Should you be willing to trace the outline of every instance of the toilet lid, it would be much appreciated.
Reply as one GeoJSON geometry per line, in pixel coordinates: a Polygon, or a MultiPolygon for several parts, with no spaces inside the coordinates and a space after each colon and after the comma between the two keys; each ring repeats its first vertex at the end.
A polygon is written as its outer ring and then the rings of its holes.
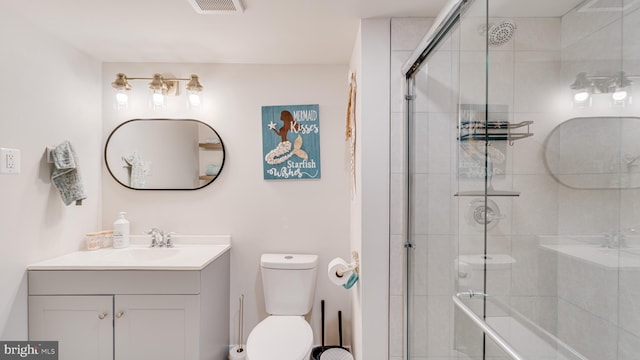
{"type": "Polygon", "coordinates": [[[247,341],[247,358],[250,360],[302,360],[308,354],[313,342],[313,334],[310,326],[302,316],[269,316],[255,327],[251,332],[247,341]]]}

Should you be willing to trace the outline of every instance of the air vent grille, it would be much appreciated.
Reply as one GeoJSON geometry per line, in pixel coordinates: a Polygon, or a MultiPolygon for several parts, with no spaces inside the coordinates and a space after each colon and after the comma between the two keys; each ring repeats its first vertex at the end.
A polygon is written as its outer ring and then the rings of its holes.
{"type": "Polygon", "coordinates": [[[195,11],[201,14],[222,14],[241,13],[245,10],[241,0],[189,0],[195,11]]]}
{"type": "Polygon", "coordinates": [[[588,1],[578,9],[578,12],[616,12],[625,11],[638,4],[640,0],[591,0],[588,1]]]}

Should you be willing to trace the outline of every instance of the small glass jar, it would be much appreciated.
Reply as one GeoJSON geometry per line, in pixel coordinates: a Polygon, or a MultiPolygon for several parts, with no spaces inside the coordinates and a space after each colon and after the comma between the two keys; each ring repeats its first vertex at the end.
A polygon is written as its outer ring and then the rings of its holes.
{"type": "Polygon", "coordinates": [[[95,232],[93,233],[89,233],[85,234],[85,238],[84,238],[86,245],[86,249],[89,250],[96,250],[101,248],[102,239],[102,235],[101,232],[95,232]]]}
{"type": "Polygon", "coordinates": [[[101,232],[102,235],[101,240],[101,247],[104,248],[108,248],[113,246],[113,230],[106,230],[101,232]]]}

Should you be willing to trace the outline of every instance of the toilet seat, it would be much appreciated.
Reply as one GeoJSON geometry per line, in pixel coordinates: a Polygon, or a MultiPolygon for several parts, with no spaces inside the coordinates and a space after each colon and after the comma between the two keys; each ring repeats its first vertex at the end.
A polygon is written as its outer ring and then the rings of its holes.
{"type": "Polygon", "coordinates": [[[302,316],[277,316],[273,315],[268,317],[257,325],[251,332],[247,341],[247,360],[304,360],[308,359],[313,340],[313,334],[310,326],[302,316]]]}

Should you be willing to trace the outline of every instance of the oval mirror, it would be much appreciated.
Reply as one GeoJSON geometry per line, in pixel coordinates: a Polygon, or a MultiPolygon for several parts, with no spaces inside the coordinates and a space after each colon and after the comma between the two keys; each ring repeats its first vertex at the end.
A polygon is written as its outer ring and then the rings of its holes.
{"type": "Polygon", "coordinates": [[[557,126],[548,136],[545,143],[545,160],[547,168],[555,179],[562,184],[571,188],[580,189],[624,189],[640,187],[640,130],[640,117],[580,117],[568,120],[557,126]]]}
{"type": "Polygon", "coordinates": [[[215,180],[222,170],[225,158],[224,144],[218,133],[209,125],[197,120],[189,119],[134,119],[125,122],[115,128],[108,138],[105,147],[105,161],[108,171],[117,182],[128,188],[139,190],[196,190],[208,185],[215,180]]]}

